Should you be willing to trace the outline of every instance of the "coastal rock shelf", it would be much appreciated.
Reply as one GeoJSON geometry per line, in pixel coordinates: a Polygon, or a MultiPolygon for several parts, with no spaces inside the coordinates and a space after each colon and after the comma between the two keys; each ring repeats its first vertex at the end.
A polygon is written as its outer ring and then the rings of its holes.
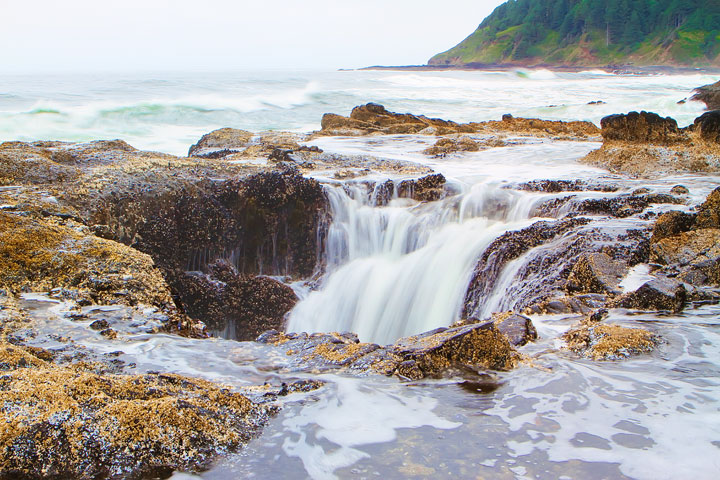
{"type": "MultiPolygon", "coordinates": [[[[716,111],[701,116],[688,128],[649,112],[607,116],[599,128],[590,123],[504,117],[497,121],[462,123],[392,112],[375,103],[356,107],[348,117],[327,113],[319,131],[309,135],[222,129],[205,134],[184,157],[138,150],[121,140],[86,142],[7,142],[0,145],[0,416],[0,478],[142,478],[223,467],[238,449],[266,448],[253,441],[265,428],[282,440],[282,451],[294,459],[316,449],[306,431],[332,409],[338,422],[348,421],[345,404],[362,410],[361,397],[393,417],[363,420],[396,425],[391,430],[427,426],[448,431],[461,427],[434,414],[438,394],[452,399],[441,410],[468,403],[454,388],[476,396],[501,392],[504,400],[464,423],[482,422],[495,412],[510,426],[513,418],[504,409],[526,410],[564,374],[563,390],[588,389],[587,369],[618,372],[682,357],[679,337],[697,323],[681,324],[683,316],[701,318],[720,298],[720,198],[716,111]],[[512,406],[506,383],[520,389],[529,403],[512,406]]],[[[367,458],[342,432],[358,430],[353,425],[317,435],[340,446],[347,455],[328,474],[367,458]]],[[[542,420],[522,422],[556,433],[561,429],[542,420]]],[[[518,425],[508,436],[528,434],[518,425]]]]}

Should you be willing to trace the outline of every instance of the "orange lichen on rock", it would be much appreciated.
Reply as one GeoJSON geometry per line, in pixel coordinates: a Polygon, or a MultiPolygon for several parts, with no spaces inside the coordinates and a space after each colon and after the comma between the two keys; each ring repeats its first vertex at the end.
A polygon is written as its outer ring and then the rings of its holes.
{"type": "Polygon", "coordinates": [[[594,324],[590,322],[584,322],[579,325],[568,330],[562,337],[570,350],[583,356],[596,360],[625,358],[632,355],[651,352],[658,343],[658,337],[645,329],[625,327],[613,324],[594,324]]]}
{"type": "Polygon", "coordinates": [[[0,478],[94,478],[112,476],[136,477],[169,473],[176,469],[202,469],[219,454],[234,450],[250,439],[265,421],[270,411],[241,395],[206,381],[168,374],[126,375],[97,375],[78,366],[61,367],[37,358],[39,353],[0,341],[0,365],[5,372],[0,379],[0,478]]]}

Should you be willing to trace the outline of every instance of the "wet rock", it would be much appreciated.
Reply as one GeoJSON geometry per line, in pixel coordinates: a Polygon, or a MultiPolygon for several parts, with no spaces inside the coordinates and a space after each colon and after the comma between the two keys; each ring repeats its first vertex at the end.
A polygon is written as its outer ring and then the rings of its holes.
{"type": "Polygon", "coordinates": [[[414,180],[405,180],[400,183],[397,188],[399,197],[410,198],[420,201],[435,201],[445,196],[445,188],[446,180],[444,176],[440,173],[425,176],[414,180]]]}
{"type": "Polygon", "coordinates": [[[109,324],[107,320],[105,319],[101,319],[93,321],[90,325],[89,325],[91,329],[100,331],[109,328],[109,324]]]}
{"type": "Polygon", "coordinates": [[[373,103],[354,107],[349,117],[343,117],[339,115],[329,113],[322,116],[320,135],[366,135],[372,133],[395,134],[410,134],[417,133],[432,126],[437,134],[462,133],[471,133],[473,128],[450,121],[409,114],[400,114],[387,111],[384,106],[373,103]]]}
{"type": "Polygon", "coordinates": [[[478,368],[498,370],[509,370],[515,367],[520,360],[520,356],[511,346],[506,336],[499,331],[493,322],[488,322],[437,330],[401,339],[389,348],[392,355],[402,360],[395,369],[395,374],[412,379],[437,375],[449,368],[460,366],[473,369],[478,368]]]}
{"type": "Polygon", "coordinates": [[[530,314],[549,314],[570,313],[586,315],[604,306],[608,300],[608,296],[601,294],[579,294],[581,295],[551,297],[542,300],[525,308],[525,313],[530,314]]]}
{"type": "Polygon", "coordinates": [[[596,252],[583,255],[576,262],[568,278],[566,286],[567,290],[571,292],[608,294],[615,295],[621,293],[619,283],[628,271],[628,265],[615,261],[605,253],[596,252]]]}
{"type": "Polygon", "coordinates": [[[0,212],[0,283],[15,293],[26,291],[49,291],[55,289],[64,296],[71,299],[86,294],[94,303],[105,304],[144,305],[155,306],[168,316],[168,327],[183,329],[188,320],[176,309],[167,284],[149,256],[119,243],[95,237],[72,221],[59,221],[51,217],[47,218],[0,212]]]}
{"type": "Polygon", "coordinates": [[[577,192],[580,191],[592,191],[613,192],[618,190],[617,186],[613,185],[589,184],[582,180],[535,180],[519,184],[517,188],[527,191],[534,191],[550,193],[555,193],[569,191],[577,192]]]}
{"type": "MultiPolygon", "coordinates": [[[[467,136],[461,136],[457,138],[451,138],[447,137],[438,139],[436,143],[431,147],[429,147],[423,151],[424,154],[434,156],[443,156],[451,153],[460,152],[474,152],[480,150],[480,144],[473,139],[467,136]]],[[[503,141],[498,140],[499,144],[497,146],[505,145],[503,141]]]]}
{"type": "Polygon", "coordinates": [[[654,113],[642,111],[640,112],[631,112],[627,114],[617,114],[604,117],[601,121],[602,136],[604,140],[665,144],[674,143],[685,140],[684,136],[679,129],[675,120],[669,117],[663,118],[654,113]]]}
{"type": "Polygon", "coordinates": [[[720,228],[720,187],[719,187],[709,194],[704,203],[699,206],[697,217],[694,228],[698,229],[709,228],[720,228]]]}
{"type": "Polygon", "coordinates": [[[467,318],[477,316],[485,298],[497,280],[500,273],[507,263],[517,258],[532,248],[543,244],[566,232],[590,221],[586,219],[574,218],[555,222],[540,221],[522,230],[505,233],[492,242],[483,253],[474,270],[465,298],[463,316],[467,318]]]}
{"type": "Polygon", "coordinates": [[[573,211],[590,214],[602,214],[620,218],[628,217],[640,213],[648,207],[649,203],[645,198],[631,195],[621,195],[616,197],[604,198],[592,198],[583,200],[574,207],[573,211]]]}
{"type": "Polygon", "coordinates": [[[694,90],[696,93],[689,99],[696,101],[700,101],[704,102],[709,110],[713,110],[720,109],[720,81],[715,83],[706,85],[699,87],[694,90]]]}
{"type": "Polygon", "coordinates": [[[5,142],[0,145],[0,185],[13,185],[31,183],[45,184],[61,181],[68,181],[77,178],[80,173],[77,167],[65,164],[54,159],[52,151],[23,142],[5,142]]]}
{"type": "Polygon", "coordinates": [[[618,325],[592,322],[584,322],[579,325],[568,330],[563,336],[568,348],[575,353],[594,360],[609,360],[626,358],[633,355],[648,353],[654,349],[659,340],[654,334],[644,329],[623,327],[618,325]]]}
{"type": "Polygon", "coordinates": [[[40,359],[24,348],[1,342],[0,347],[0,364],[8,367],[0,379],[0,413],[4,419],[3,434],[0,438],[0,478],[145,478],[170,475],[174,470],[196,471],[207,468],[218,456],[235,451],[256,435],[272,411],[267,407],[254,404],[244,396],[202,380],[167,374],[125,375],[99,375],[80,366],[60,367],[40,359]]]}
{"type": "Polygon", "coordinates": [[[600,133],[600,129],[591,122],[583,121],[573,121],[569,122],[516,117],[509,115],[503,115],[501,121],[489,121],[469,124],[478,132],[497,133],[504,133],[540,137],[549,137],[561,140],[587,140],[599,138],[600,133]]]}
{"type": "Polygon", "coordinates": [[[676,280],[669,278],[659,276],[645,283],[639,288],[633,292],[624,294],[619,297],[610,304],[611,306],[642,310],[659,311],[667,311],[678,312],[682,310],[685,304],[687,295],[686,289],[682,283],[676,280]]]}
{"type": "Polygon", "coordinates": [[[537,331],[534,326],[530,318],[524,316],[513,312],[504,312],[506,313],[494,315],[493,320],[496,328],[507,337],[511,345],[520,346],[527,344],[528,342],[535,341],[538,337],[537,331]]]}
{"type": "Polygon", "coordinates": [[[241,151],[246,147],[253,137],[252,133],[244,130],[229,128],[222,128],[211,132],[205,135],[195,144],[190,147],[187,155],[207,158],[218,158],[241,151]]]}
{"type": "Polygon", "coordinates": [[[680,274],[682,278],[690,283],[698,285],[709,284],[720,284],[720,229],[701,229],[680,233],[674,236],[668,236],[652,243],[650,257],[651,261],[670,267],[670,271],[680,274]]]}
{"type": "Polygon", "coordinates": [[[684,212],[676,211],[669,211],[659,216],[655,223],[651,242],[657,242],[665,238],[674,236],[690,230],[694,225],[696,221],[696,215],[689,214],[684,212]]]}
{"type": "Polygon", "coordinates": [[[259,276],[240,275],[231,264],[219,261],[211,265],[209,274],[188,273],[181,277],[178,282],[182,304],[187,314],[204,322],[210,330],[228,338],[242,341],[254,339],[261,333],[269,328],[284,329],[284,316],[297,303],[297,297],[291,288],[272,278],[259,276]]]}
{"type": "Polygon", "coordinates": [[[689,194],[689,189],[686,187],[682,185],[674,185],[670,191],[671,194],[680,195],[684,195],[689,194]]]}
{"type": "Polygon", "coordinates": [[[701,138],[707,142],[720,143],[720,110],[712,110],[714,111],[707,112],[695,119],[693,124],[695,129],[699,132],[701,138]]]}

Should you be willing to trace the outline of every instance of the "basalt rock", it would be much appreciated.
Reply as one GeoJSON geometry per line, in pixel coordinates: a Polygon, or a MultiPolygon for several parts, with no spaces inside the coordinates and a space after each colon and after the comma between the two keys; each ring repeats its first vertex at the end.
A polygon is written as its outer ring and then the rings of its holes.
{"type": "Polygon", "coordinates": [[[440,328],[420,334],[400,339],[392,345],[380,346],[376,344],[359,342],[356,334],[348,333],[319,334],[266,332],[258,338],[258,342],[272,344],[283,348],[287,357],[295,359],[292,363],[294,369],[318,371],[345,369],[357,372],[372,372],[414,379],[437,377],[456,370],[508,370],[514,368],[522,358],[513,347],[506,336],[491,322],[471,323],[448,328],[440,328]]]}
{"type": "Polygon", "coordinates": [[[188,156],[195,156],[209,158],[217,158],[241,151],[247,147],[253,136],[251,132],[243,130],[231,128],[222,128],[211,132],[202,136],[200,140],[189,148],[188,156]]]}
{"type": "Polygon", "coordinates": [[[527,344],[528,342],[535,341],[538,337],[537,331],[534,326],[531,319],[525,316],[512,312],[507,312],[493,316],[493,321],[497,330],[506,336],[511,345],[520,346],[527,344]]]}
{"type": "Polygon", "coordinates": [[[604,140],[661,144],[669,144],[684,141],[685,137],[679,129],[676,121],[669,117],[663,118],[654,113],[642,111],[640,112],[631,112],[627,114],[617,114],[608,116],[601,119],[602,136],[604,140]]]}
{"type": "Polygon", "coordinates": [[[657,311],[665,311],[678,312],[682,310],[686,302],[687,294],[685,287],[682,283],[671,278],[658,276],[653,279],[645,283],[639,288],[633,292],[624,294],[619,297],[610,304],[611,306],[642,310],[657,311]]]}
{"type": "Polygon", "coordinates": [[[701,138],[707,142],[720,143],[720,110],[712,110],[714,111],[707,112],[694,120],[693,126],[698,131],[701,138]]]}
{"type": "Polygon", "coordinates": [[[291,288],[270,277],[240,275],[230,263],[217,261],[209,267],[210,273],[204,274],[197,272],[187,273],[178,280],[179,290],[183,292],[181,296],[184,309],[192,317],[203,321],[209,329],[229,338],[241,341],[253,340],[261,333],[270,328],[281,330],[284,328],[284,315],[297,303],[297,297],[291,288]]]}
{"type": "MultiPolygon", "coordinates": [[[[478,142],[471,138],[465,135],[456,138],[446,137],[438,139],[436,143],[431,147],[429,147],[422,152],[425,154],[435,156],[443,156],[451,153],[460,152],[472,152],[479,151],[481,146],[478,142]]],[[[504,145],[504,141],[498,140],[498,146],[504,145]]]]}
{"type": "Polygon", "coordinates": [[[659,341],[656,335],[644,329],[624,327],[620,325],[590,322],[582,322],[581,324],[570,329],[563,336],[568,348],[579,355],[596,360],[610,360],[626,358],[632,355],[647,353],[651,352],[659,341]]]}
{"type": "Polygon", "coordinates": [[[175,470],[197,471],[207,468],[216,457],[236,451],[257,434],[272,412],[270,408],[255,404],[245,397],[205,381],[169,374],[123,375],[97,374],[81,365],[62,367],[49,362],[41,349],[31,349],[0,341],[0,364],[4,370],[0,380],[0,416],[3,420],[0,442],[0,479],[74,478],[78,479],[167,477],[175,470]]]}
{"type": "Polygon", "coordinates": [[[323,115],[321,123],[321,130],[316,134],[321,135],[365,135],[373,133],[390,134],[414,134],[430,128],[437,134],[464,133],[470,133],[474,130],[469,126],[449,121],[410,114],[401,114],[387,111],[384,106],[373,103],[354,107],[349,117],[345,117],[330,113],[323,115]]]}
{"type": "Polygon", "coordinates": [[[720,109],[720,81],[715,83],[706,85],[699,87],[694,90],[696,92],[691,98],[691,100],[704,102],[709,110],[713,110],[720,109]]]}
{"type": "Polygon", "coordinates": [[[699,206],[697,217],[694,228],[698,229],[707,228],[720,228],[720,187],[719,187],[709,194],[704,203],[699,206]]]}
{"type": "Polygon", "coordinates": [[[720,285],[720,229],[714,228],[704,228],[680,233],[674,236],[670,236],[652,243],[650,257],[651,261],[667,266],[667,270],[679,275],[684,280],[697,285],[711,284],[720,285]]]}
{"type": "Polygon", "coordinates": [[[696,219],[696,215],[678,211],[665,212],[657,218],[654,227],[651,242],[657,242],[668,237],[671,237],[690,230],[695,225],[696,219]]]}
{"type": "Polygon", "coordinates": [[[569,292],[609,294],[614,295],[621,293],[619,283],[628,271],[628,266],[620,262],[615,261],[605,253],[598,252],[582,255],[576,262],[569,276],[566,287],[569,292]]]}
{"type": "Polygon", "coordinates": [[[711,112],[702,120],[696,119],[697,124],[679,130],[675,120],[671,118],[662,118],[655,114],[646,112],[632,112],[626,115],[612,115],[602,119],[603,146],[591,152],[580,161],[616,172],[649,177],[678,172],[720,172],[720,145],[717,141],[718,122],[716,116],[711,112]]]}

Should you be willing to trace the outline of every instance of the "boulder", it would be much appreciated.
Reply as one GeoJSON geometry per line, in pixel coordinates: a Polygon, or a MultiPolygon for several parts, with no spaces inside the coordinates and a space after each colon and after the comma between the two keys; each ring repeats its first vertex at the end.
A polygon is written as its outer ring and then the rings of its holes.
{"type": "Polygon", "coordinates": [[[461,367],[476,369],[509,370],[515,367],[520,360],[520,356],[510,344],[507,337],[499,331],[493,322],[485,322],[444,329],[439,329],[422,334],[401,339],[388,348],[392,356],[402,361],[395,367],[395,374],[412,379],[438,375],[448,368],[461,367]]]}
{"type": "Polygon", "coordinates": [[[709,194],[704,203],[699,206],[697,217],[694,228],[698,229],[707,228],[720,228],[720,187],[717,187],[714,191],[709,194]]]}
{"type": "Polygon", "coordinates": [[[671,194],[680,195],[685,195],[689,194],[689,189],[686,187],[682,185],[676,185],[671,188],[670,192],[671,194]]]}
{"type": "Polygon", "coordinates": [[[689,214],[684,212],[676,211],[672,211],[661,214],[657,219],[654,226],[651,242],[657,242],[665,238],[674,236],[690,230],[694,225],[696,221],[696,215],[689,214]]]}
{"type": "MultiPolygon", "coordinates": [[[[461,136],[457,138],[446,137],[438,139],[436,143],[431,147],[425,149],[423,153],[427,155],[437,156],[441,156],[460,151],[465,151],[474,152],[480,150],[480,144],[473,139],[467,136],[461,136]]],[[[505,143],[498,140],[498,142],[505,143]]]]}
{"type": "Polygon", "coordinates": [[[664,118],[652,112],[631,112],[627,114],[615,114],[601,118],[601,132],[604,140],[608,140],[639,143],[669,144],[682,141],[686,138],[679,129],[675,120],[669,117],[664,118]]]}
{"type": "Polygon", "coordinates": [[[667,266],[676,272],[682,273],[682,278],[693,284],[720,284],[720,228],[710,228],[683,232],[675,236],[664,238],[652,244],[650,257],[651,261],[667,266]]]}
{"type": "Polygon", "coordinates": [[[231,128],[220,128],[202,136],[200,140],[189,148],[188,156],[195,156],[207,158],[217,158],[238,152],[245,148],[251,140],[254,135],[250,132],[243,130],[231,128]]]}
{"type": "Polygon", "coordinates": [[[397,193],[399,197],[407,198],[411,198],[418,201],[434,201],[442,198],[445,194],[445,188],[446,180],[444,176],[438,173],[425,176],[417,179],[401,181],[397,186],[397,193]]]}
{"type": "Polygon", "coordinates": [[[584,322],[568,330],[562,337],[570,350],[585,357],[597,360],[609,360],[625,358],[634,355],[651,352],[658,343],[658,338],[652,333],[644,329],[623,327],[618,325],[592,322],[584,322]]]}
{"type": "Polygon", "coordinates": [[[211,331],[228,338],[240,341],[254,340],[259,334],[269,329],[283,330],[285,314],[297,303],[297,297],[290,287],[272,278],[261,276],[242,275],[228,262],[219,260],[209,266],[210,273],[206,274],[198,272],[185,273],[178,281],[178,291],[182,292],[179,297],[187,314],[204,322],[211,331]]]}
{"type": "Polygon", "coordinates": [[[582,255],[576,262],[568,278],[566,285],[566,289],[570,292],[609,294],[615,295],[621,293],[619,283],[628,271],[628,266],[621,262],[614,261],[611,257],[604,253],[597,252],[582,255]]]}
{"type": "Polygon", "coordinates": [[[644,284],[634,292],[623,294],[614,301],[610,303],[610,306],[642,310],[680,312],[685,305],[687,294],[685,287],[681,282],[670,278],[658,276],[644,284]]]}
{"type": "Polygon", "coordinates": [[[695,119],[693,124],[695,129],[699,132],[700,138],[708,142],[720,143],[720,110],[714,110],[705,113],[695,119]]]}
{"type": "Polygon", "coordinates": [[[494,315],[493,320],[496,328],[507,337],[511,345],[520,346],[527,344],[528,342],[535,341],[538,337],[537,331],[534,326],[530,318],[513,312],[505,312],[507,313],[494,315]]]}
{"type": "Polygon", "coordinates": [[[715,83],[702,86],[694,89],[695,93],[691,98],[691,100],[704,102],[709,110],[713,110],[720,109],[720,81],[715,83]]]}

